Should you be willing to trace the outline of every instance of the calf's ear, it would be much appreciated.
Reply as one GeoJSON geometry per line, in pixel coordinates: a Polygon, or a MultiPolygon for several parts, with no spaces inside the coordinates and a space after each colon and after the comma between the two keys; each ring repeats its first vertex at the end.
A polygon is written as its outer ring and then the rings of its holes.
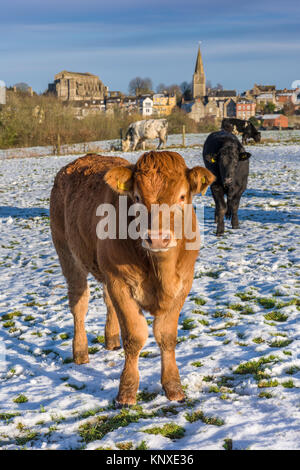
{"type": "Polygon", "coordinates": [[[132,191],[133,187],[133,166],[117,166],[119,167],[114,167],[107,171],[104,177],[105,182],[116,192],[124,195],[128,194],[132,191]]]}
{"type": "Polygon", "coordinates": [[[189,175],[187,175],[192,195],[200,193],[203,195],[207,192],[208,186],[212,184],[215,180],[215,176],[207,169],[203,167],[197,166],[187,171],[189,175]]]}
{"type": "Polygon", "coordinates": [[[251,157],[251,153],[247,152],[241,152],[239,155],[239,160],[243,160],[241,161],[247,160],[251,157]]]}

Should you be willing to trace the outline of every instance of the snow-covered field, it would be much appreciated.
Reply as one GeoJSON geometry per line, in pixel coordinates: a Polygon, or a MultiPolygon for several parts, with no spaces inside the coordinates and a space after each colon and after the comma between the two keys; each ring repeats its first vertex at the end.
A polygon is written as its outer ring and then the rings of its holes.
{"type": "MultiPolygon", "coordinates": [[[[57,449],[99,448],[198,449],[271,449],[300,449],[300,323],[299,205],[299,176],[300,146],[276,143],[275,145],[249,147],[252,157],[248,188],[241,201],[240,213],[241,229],[233,232],[228,225],[224,238],[216,238],[211,194],[194,199],[200,215],[202,203],[205,207],[204,242],[196,266],[194,283],[181,314],[178,332],[177,360],[187,397],[186,404],[171,403],[165,397],[160,384],[160,357],[150,326],[151,318],[148,314],[150,335],[140,360],[140,393],[137,407],[127,410],[114,410],[113,401],[117,393],[124,357],[123,350],[108,352],[103,345],[105,313],[101,286],[90,278],[91,297],[86,326],[90,347],[90,364],[78,366],[70,362],[72,346],[72,318],[68,308],[65,284],[50,237],[48,212],[49,194],[54,177],[59,168],[75,157],[47,157],[36,159],[2,160],[0,168],[1,285],[0,298],[1,323],[0,332],[0,444],[2,448],[57,449]]],[[[201,150],[196,148],[180,150],[189,166],[202,163],[201,150]]],[[[203,141],[198,136],[188,137],[191,144],[203,141]]],[[[124,155],[134,162],[140,152],[124,155]]]]}

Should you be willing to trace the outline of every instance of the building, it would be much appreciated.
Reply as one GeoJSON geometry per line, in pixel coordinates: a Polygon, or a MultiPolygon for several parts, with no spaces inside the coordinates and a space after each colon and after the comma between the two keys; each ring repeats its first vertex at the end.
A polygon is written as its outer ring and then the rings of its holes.
{"type": "Polygon", "coordinates": [[[142,115],[148,117],[146,116],[151,116],[153,113],[153,100],[149,97],[151,96],[144,96],[146,97],[141,97],[139,100],[139,110],[142,115]]]}
{"type": "Polygon", "coordinates": [[[280,114],[267,114],[260,117],[261,118],[263,127],[270,128],[276,127],[279,128],[287,128],[288,126],[288,117],[284,115],[280,114]]]}
{"type": "Polygon", "coordinates": [[[242,98],[244,99],[239,99],[236,104],[236,118],[246,120],[248,120],[250,117],[255,116],[256,104],[254,101],[248,99],[242,98]]]}
{"type": "Polygon", "coordinates": [[[176,96],[174,95],[170,95],[166,93],[158,93],[153,95],[153,114],[160,116],[167,115],[171,114],[172,110],[176,107],[176,96]]]}
{"type": "Polygon", "coordinates": [[[200,45],[199,44],[194,74],[193,73],[192,88],[192,93],[193,99],[200,98],[202,98],[206,96],[206,82],[203,63],[200,49],[200,45]]]}
{"type": "Polygon", "coordinates": [[[276,86],[274,85],[260,85],[254,84],[253,88],[251,90],[247,90],[244,94],[244,97],[247,99],[253,100],[255,101],[257,105],[267,105],[265,104],[271,103],[276,104],[276,86]]]}
{"type": "Polygon", "coordinates": [[[63,71],[55,75],[54,83],[48,84],[48,93],[54,93],[60,100],[69,102],[101,100],[105,99],[109,89],[102,83],[98,76],[88,73],[79,73],[63,71]]]}
{"type": "Polygon", "coordinates": [[[123,110],[129,114],[136,113],[140,112],[139,111],[138,98],[135,96],[124,96],[121,104],[122,110],[123,110]]]}

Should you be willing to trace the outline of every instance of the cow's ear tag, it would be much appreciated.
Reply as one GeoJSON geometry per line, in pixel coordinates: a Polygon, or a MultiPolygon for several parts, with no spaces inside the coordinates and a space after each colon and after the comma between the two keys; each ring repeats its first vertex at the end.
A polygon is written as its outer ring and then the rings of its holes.
{"type": "Polygon", "coordinates": [[[214,163],[215,163],[215,159],[213,158],[211,158],[211,162],[214,163]]]}
{"type": "Polygon", "coordinates": [[[206,178],[203,176],[201,181],[202,181],[203,184],[207,183],[206,182],[206,178]]]}
{"type": "Polygon", "coordinates": [[[129,189],[130,189],[128,184],[124,183],[123,183],[118,180],[117,185],[118,189],[125,191],[129,191],[129,189]]]}

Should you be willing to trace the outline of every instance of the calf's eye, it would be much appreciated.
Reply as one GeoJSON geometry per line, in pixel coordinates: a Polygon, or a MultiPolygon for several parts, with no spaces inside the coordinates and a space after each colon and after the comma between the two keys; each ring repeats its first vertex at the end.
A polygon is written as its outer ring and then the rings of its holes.
{"type": "Polygon", "coordinates": [[[181,195],[180,198],[180,200],[181,202],[185,200],[185,195],[181,195]]]}

